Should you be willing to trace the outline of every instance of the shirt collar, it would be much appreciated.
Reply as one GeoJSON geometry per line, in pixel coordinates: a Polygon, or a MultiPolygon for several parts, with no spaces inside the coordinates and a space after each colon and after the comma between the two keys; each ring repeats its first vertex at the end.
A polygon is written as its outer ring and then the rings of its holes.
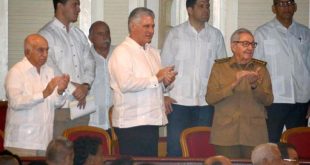
{"type": "MultiPolygon", "coordinates": [[[[242,68],[240,66],[242,65],[238,64],[236,59],[235,56],[231,56],[233,57],[231,59],[230,57],[229,64],[231,67],[242,68]]],[[[254,66],[253,59],[251,59],[248,63],[244,65],[245,67],[241,69],[253,68],[252,67],[254,66]]]]}
{"type": "Polygon", "coordinates": [[[291,26],[290,24],[289,28],[284,27],[279,20],[275,17],[273,20],[274,23],[276,28],[283,30],[287,30],[285,31],[292,29],[295,25],[296,23],[293,19],[291,26]]]}
{"type": "MultiPolygon", "coordinates": [[[[61,29],[65,30],[66,31],[67,31],[66,27],[60,20],[55,17],[54,16],[53,24],[61,29]]],[[[72,23],[70,23],[69,26],[69,31],[72,27],[72,23]]]]}
{"type": "Polygon", "coordinates": [[[150,47],[150,44],[147,43],[147,45],[146,43],[144,47],[140,45],[134,40],[128,36],[127,38],[126,36],[126,40],[125,38],[126,42],[127,42],[132,46],[134,46],[134,48],[139,49],[145,50],[145,51],[149,49],[150,49],[151,45],[150,47]]]}
{"type": "MultiPolygon", "coordinates": [[[[191,31],[197,34],[198,34],[197,30],[191,25],[189,21],[187,21],[187,26],[190,30],[191,28],[191,31]]],[[[209,22],[205,22],[205,27],[201,30],[201,32],[206,30],[205,29],[209,26],[211,26],[207,23],[209,22]]]]}
{"type": "Polygon", "coordinates": [[[98,56],[103,59],[105,60],[110,58],[111,54],[112,47],[110,46],[109,52],[108,53],[107,58],[102,57],[99,53],[95,50],[94,45],[92,45],[90,50],[93,55],[98,56]]]}
{"type": "MultiPolygon", "coordinates": [[[[25,69],[24,67],[24,69],[32,73],[37,73],[37,68],[31,64],[27,58],[25,56],[22,61],[24,64],[25,69]]],[[[42,71],[43,70],[46,68],[46,64],[42,65],[44,66],[41,66],[40,70],[42,71]]]]}

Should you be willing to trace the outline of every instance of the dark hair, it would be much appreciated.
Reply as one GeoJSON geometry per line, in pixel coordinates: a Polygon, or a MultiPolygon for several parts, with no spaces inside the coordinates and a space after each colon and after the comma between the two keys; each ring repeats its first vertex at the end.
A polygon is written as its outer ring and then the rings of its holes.
{"type": "MultiPolygon", "coordinates": [[[[273,5],[276,5],[277,4],[279,0],[273,0],[273,5]]],[[[288,1],[295,2],[294,0],[290,0],[288,1]]]]}
{"type": "Polygon", "coordinates": [[[288,149],[292,149],[296,150],[295,146],[293,144],[287,143],[283,143],[281,142],[277,144],[281,154],[282,159],[289,159],[288,150],[288,149]]]}
{"type": "Polygon", "coordinates": [[[57,4],[60,3],[64,5],[64,3],[65,5],[68,0],[53,0],[54,11],[56,12],[57,8],[57,4]]]}
{"type": "Polygon", "coordinates": [[[5,150],[1,152],[0,155],[0,156],[9,160],[10,159],[16,159],[17,160],[19,165],[22,165],[22,162],[19,156],[14,154],[11,152],[7,150],[5,150]]]}
{"type": "Polygon", "coordinates": [[[197,0],[186,0],[186,8],[192,7],[196,4],[197,0]]]}
{"type": "Polygon", "coordinates": [[[84,136],[78,138],[73,142],[74,144],[74,165],[83,165],[86,161],[90,154],[91,155],[96,155],[98,151],[98,148],[102,143],[101,139],[100,139],[96,137],[84,136]]]}

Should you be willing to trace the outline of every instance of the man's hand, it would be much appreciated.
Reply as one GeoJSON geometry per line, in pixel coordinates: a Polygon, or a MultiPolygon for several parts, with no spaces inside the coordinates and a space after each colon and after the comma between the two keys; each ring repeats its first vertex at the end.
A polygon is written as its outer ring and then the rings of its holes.
{"type": "Polygon", "coordinates": [[[175,79],[175,77],[178,73],[177,72],[172,70],[173,71],[171,71],[167,73],[166,74],[163,80],[163,83],[165,87],[169,86],[175,79]]]}
{"type": "Polygon", "coordinates": [[[86,97],[88,93],[88,85],[82,84],[80,84],[72,82],[72,83],[76,88],[74,92],[72,94],[75,98],[75,99],[79,101],[78,107],[81,108],[83,108],[84,110],[86,103],[86,97]]]}
{"type": "Polygon", "coordinates": [[[64,73],[61,77],[60,75],[57,85],[58,87],[57,91],[59,95],[60,95],[64,92],[67,87],[69,82],[70,82],[70,79],[69,75],[65,74],[64,73]]]}
{"type": "Polygon", "coordinates": [[[45,89],[43,91],[43,98],[45,98],[51,95],[56,87],[57,85],[57,83],[60,78],[60,77],[57,76],[52,79],[50,81],[47,85],[45,89]]]}
{"type": "Polygon", "coordinates": [[[173,111],[172,104],[178,102],[172,98],[168,96],[164,96],[165,110],[166,114],[169,114],[173,111]]]}
{"type": "Polygon", "coordinates": [[[160,69],[156,75],[157,78],[159,83],[161,83],[169,72],[172,72],[174,68],[174,66],[172,66],[163,68],[161,70],[160,69]]]}

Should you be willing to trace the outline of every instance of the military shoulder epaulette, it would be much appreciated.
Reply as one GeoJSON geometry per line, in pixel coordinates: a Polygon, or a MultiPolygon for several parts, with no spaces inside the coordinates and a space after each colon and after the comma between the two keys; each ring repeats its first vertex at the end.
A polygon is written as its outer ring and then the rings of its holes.
{"type": "Polygon", "coordinates": [[[217,59],[215,61],[216,63],[220,63],[227,62],[229,61],[231,57],[225,57],[227,58],[217,59]]]}
{"type": "Polygon", "coordinates": [[[252,60],[256,63],[266,66],[267,62],[261,60],[255,59],[253,58],[252,60]]]}

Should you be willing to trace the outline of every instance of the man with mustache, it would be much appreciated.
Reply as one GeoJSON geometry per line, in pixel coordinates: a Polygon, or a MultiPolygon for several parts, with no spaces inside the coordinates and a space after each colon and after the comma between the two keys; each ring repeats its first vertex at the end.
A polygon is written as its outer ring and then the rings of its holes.
{"type": "Polygon", "coordinates": [[[90,95],[95,96],[96,112],[91,114],[90,117],[89,125],[98,127],[106,130],[110,130],[109,119],[109,109],[112,104],[112,91],[110,87],[110,81],[108,69],[108,62],[111,56],[114,46],[111,46],[111,39],[109,26],[105,22],[101,21],[97,21],[90,26],[89,33],[89,39],[93,44],[90,51],[94,58],[96,63],[96,67],[95,78],[90,91],[90,95]]]}

